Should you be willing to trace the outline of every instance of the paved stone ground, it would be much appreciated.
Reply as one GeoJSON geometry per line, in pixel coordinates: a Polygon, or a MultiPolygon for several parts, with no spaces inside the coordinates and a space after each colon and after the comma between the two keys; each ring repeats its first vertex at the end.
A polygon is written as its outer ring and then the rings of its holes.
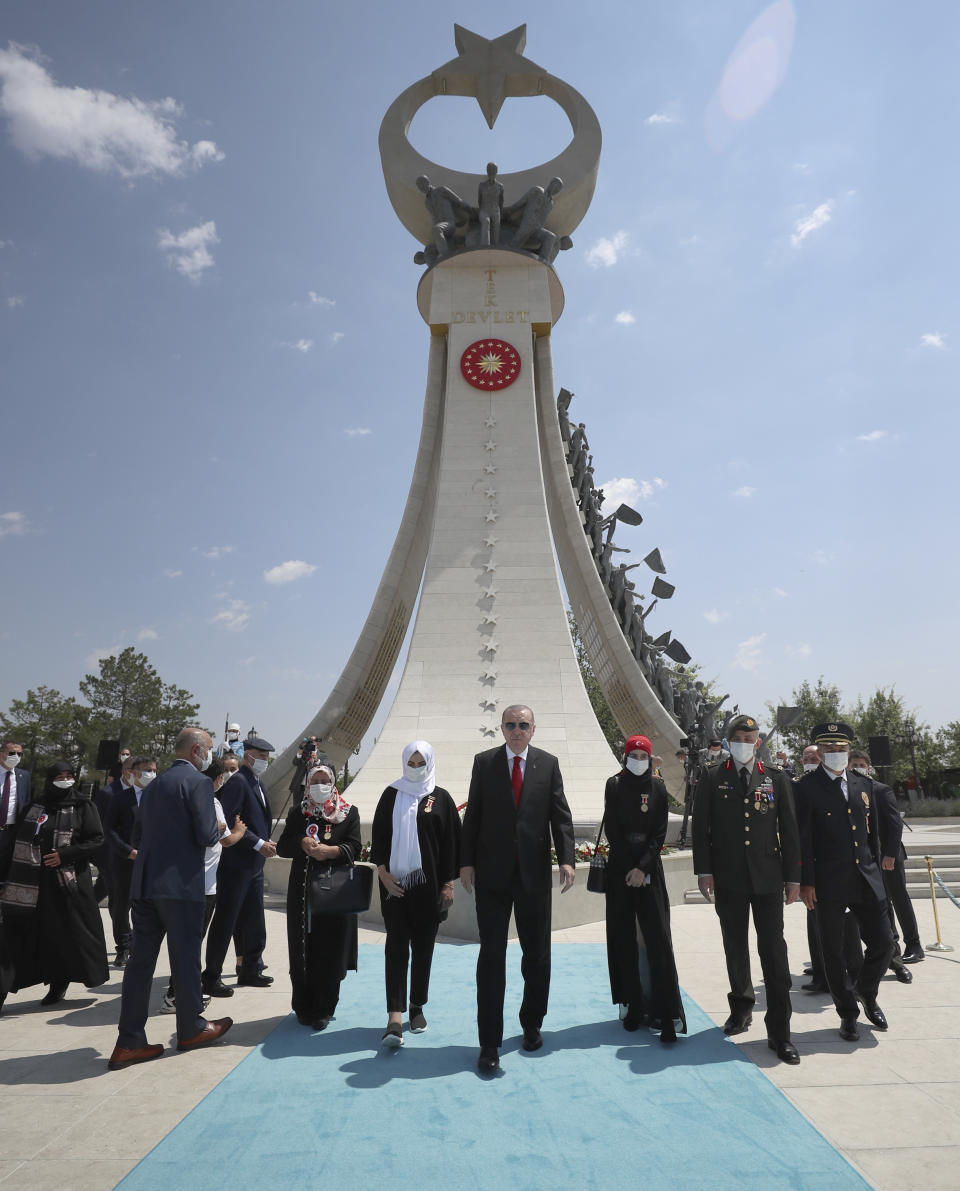
{"type": "MultiPolygon", "coordinates": [[[[4,1127],[0,1132],[0,1183],[20,1191],[108,1191],[276,1026],[289,1010],[283,911],[269,910],[267,961],[277,983],[269,990],[242,989],[219,1005],[237,1021],[222,1043],[193,1055],[168,1051],[158,1062],[109,1073],[105,1062],[115,1042],[120,973],[96,993],[71,985],[66,1001],[49,1011],[38,1008],[40,988],[10,997],[0,1019],[0,1079],[4,1127]]],[[[890,1022],[890,1032],[880,1035],[864,1024],[860,1043],[851,1045],[838,1039],[836,1014],[828,998],[800,993],[806,949],[804,911],[797,905],[786,912],[786,931],[795,986],[793,1036],[803,1059],[798,1068],[779,1064],[764,1042],[762,988],[752,1030],[735,1040],[804,1114],[879,1189],[955,1190],[960,1169],[960,911],[942,900],[939,904],[944,939],[958,946],[956,953],[930,956],[914,968],[915,982],[906,987],[887,977],[878,999],[890,1022]]],[[[671,917],[682,987],[720,1025],[727,1015],[725,974],[718,922],[710,905],[675,906],[671,917]]],[[[555,932],[554,942],[603,942],[602,923],[555,932]]],[[[174,1042],[174,1018],[157,1015],[147,1025],[150,1041],[174,1042]]],[[[916,903],[924,943],[935,939],[930,902],[916,903]]],[[[386,1016],[370,1023],[372,1047],[377,1046],[386,1016]]],[[[443,986],[442,948],[435,961],[435,989],[443,986]]],[[[154,1001],[158,1006],[168,971],[159,968],[154,1001]]],[[[377,931],[361,931],[362,942],[383,942],[377,931]]]]}

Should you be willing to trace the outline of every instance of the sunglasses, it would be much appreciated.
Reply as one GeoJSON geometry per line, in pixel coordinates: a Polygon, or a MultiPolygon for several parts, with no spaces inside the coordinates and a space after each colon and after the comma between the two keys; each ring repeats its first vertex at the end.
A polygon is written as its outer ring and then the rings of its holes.
{"type": "Polygon", "coordinates": [[[526,732],[531,727],[531,723],[528,721],[522,721],[518,722],[512,721],[505,721],[502,726],[509,731],[513,731],[518,728],[526,732]]]}

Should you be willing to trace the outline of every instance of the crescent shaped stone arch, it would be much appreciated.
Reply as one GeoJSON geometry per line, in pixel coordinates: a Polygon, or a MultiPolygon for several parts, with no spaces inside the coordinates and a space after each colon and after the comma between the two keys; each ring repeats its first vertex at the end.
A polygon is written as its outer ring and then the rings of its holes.
{"type": "MultiPolygon", "coordinates": [[[[529,62],[532,73],[506,76],[506,97],[548,96],[562,108],[571,124],[573,135],[568,145],[554,158],[534,168],[499,176],[506,204],[517,201],[534,185],[544,186],[553,177],[561,177],[565,187],[556,197],[546,227],[557,235],[570,235],[585,216],[595,189],[603,136],[596,115],[583,96],[570,85],[529,62]]],[[[382,168],[390,202],[404,227],[423,245],[432,241],[432,222],[414,180],[425,173],[434,185],[445,185],[472,203],[483,175],[452,170],[423,156],[411,144],[407,136],[414,116],[429,99],[445,94],[477,94],[474,89],[445,87],[434,72],[405,89],[389,107],[380,126],[379,141],[382,168]]]]}

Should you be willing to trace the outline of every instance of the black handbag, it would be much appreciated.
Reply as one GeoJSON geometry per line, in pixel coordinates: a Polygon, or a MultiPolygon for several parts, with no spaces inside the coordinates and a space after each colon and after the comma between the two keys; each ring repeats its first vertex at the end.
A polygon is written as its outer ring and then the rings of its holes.
{"type": "Polygon", "coordinates": [[[369,909],[373,886],[373,869],[370,865],[349,863],[340,865],[325,864],[310,876],[308,889],[311,914],[318,915],[342,915],[362,913],[369,909]]]}
{"type": "Polygon", "coordinates": [[[591,857],[587,880],[587,891],[597,893],[606,893],[606,860],[599,852],[600,840],[602,836],[605,816],[601,820],[593,856],[591,857]]]}

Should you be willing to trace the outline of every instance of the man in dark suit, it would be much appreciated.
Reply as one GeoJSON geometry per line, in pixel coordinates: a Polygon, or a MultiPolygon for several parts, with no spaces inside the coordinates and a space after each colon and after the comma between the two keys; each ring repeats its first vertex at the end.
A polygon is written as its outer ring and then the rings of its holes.
{"type": "Polygon", "coordinates": [[[551,833],[560,868],[562,893],[572,886],[575,878],[574,832],[557,758],[529,745],[535,730],[533,711],[525,705],[512,705],[503,712],[501,727],[506,744],[475,756],[461,840],[461,881],[467,892],[475,891],[480,950],[477,967],[478,1028],[480,1048],[479,1069],[490,1073],[499,1067],[498,1049],[502,1045],[507,937],[512,910],[523,955],[524,996],[519,1014],[525,1051],[536,1051],[543,1045],[540,1030],[548,1005],[551,954],[551,833]]]}
{"type": "Polygon", "coordinates": [[[214,806],[212,781],[203,774],[213,757],[212,738],[200,728],[184,728],[177,737],[175,762],[143,792],[140,809],[140,843],[134,865],[131,890],[134,943],[124,974],[118,1040],[108,1064],[111,1070],[158,1058],[164,1047],[147,1043],[145,1031],[152,980],[160,948],[166,934],[176,1000],[178,1050],[191,1050],[218,1040],[233,1025],[230,1017],[208,1022],[202,1016],[200,956],[205,900],[204,863],[206,849],[218,842],[220,834],[214,806]]]}
{"type": "Polygon", "coordinates": [[[222,982],[223,964],[235,930],[243,942],[242,970],[236,984],[266,988],[274,979],[263,974],[262,953],[267,939],[263,903],[263,869],[266,859],[276,855],[276,844],[271,841],[272,819],[268,801],[260,781],[268,765],[273,746],[261,737],[246,738],[239,771],[221,787],[219,797],[228,823],[234,823],[238,814],[248,828],[236,845],[223,851],[217,874],[217,904],[207,937],[206,962],[203,974],[203,991],[210,996],[230,997],[235,991],[222,982]]]}
{"type": "Polygon", "coordinates": [[[22,745],[13,741],[5,741],[0,752],[0,881],[5,880],[12,858],[16,834],[16,825],[20,815],[30,803],[31,780],[29,771],[20,767],[23,754],[22,745]]]}
{"type": "Polygon", "coordinates": [[[154,758],[138,757],[129,762],[129,768],[123,768],[119,790],[114,791],[110,799],[103,824],[105,840],[110,852],[110,862],[112,878],[112,896],[110,902],[110,910],[117,953],[114,966],[121,968],[127,963],[132,942],[132,932],[130,922],[130,889],[137,850],[134,837],[141,797],[144,789],[157,775],[157,764],[154,758]]]}
{"type": "Polygon", "coordinates": [[[861,749],[856,748],[850,751],[850,767],[870,782],[877,809],[882,876],[887,900],[888,916],[894,939],[894,952],[889,966],[901,983],[912,983],[913,975],[905,965],[924,960],[924,952],[920,941],[918,923],[906,885],[905,862],[907,855],[902,841],[903,822],[894,792],[888,785],[877,780],[870,775],[871,763],[868,754],[861,749]],[[904,951],[900,953],[897,919],[903,932],[904,951]]]}
{"type": "Polygon", "coordinates": [[[783,927],[784,893],[788,906],[799,897],[800,855],[798,831],[790,784],[783,772],[774,766],[766,766],[755,756],[760,742],[757,720],[740,714],[727,726],[730,759],[704,768],[698,781],[693,816],[693,862],[701,891],[708,901],[714,900],[721,927],[730,988],[728,996],[730,1014],[723,1027],[726,1034],[734,1036],[750,1028],[755,1000],[748,947],[748,922],[752,911],[767,999],[765,1019],[769,1045],[783,1062],[799,1064],[800,1056],[790,1039],[791,980],[783,927]]]}
{"type": "MultiPolygon", "coordinates": [[[[880,852],[878,818],[892,814],[882,803],[874,803],[870,781],[847,767],[853,732],[847,724],[836,722],[818,725],[813,732],[813,742],[821,749],[822,765],[802,777],[796,790],[802,859],[801,896],[808,909],[816,908],[825,976],[841,1021],[840,1036],[847,1041],[858,1040],[859,1001],[868,1019],[878,1030],[887,1030],[887,1022],[876,1001],[879,982],[893,954],[893,939],[887,915],[886,899],[879,863],[880,852]],[[844,956],[844,917],[848,908],[855,916],[865,947],[863,963],[854,983],[844,956]]],[[[890,822],[885,829],[893,832],[898,828],[890,822]]]]}

